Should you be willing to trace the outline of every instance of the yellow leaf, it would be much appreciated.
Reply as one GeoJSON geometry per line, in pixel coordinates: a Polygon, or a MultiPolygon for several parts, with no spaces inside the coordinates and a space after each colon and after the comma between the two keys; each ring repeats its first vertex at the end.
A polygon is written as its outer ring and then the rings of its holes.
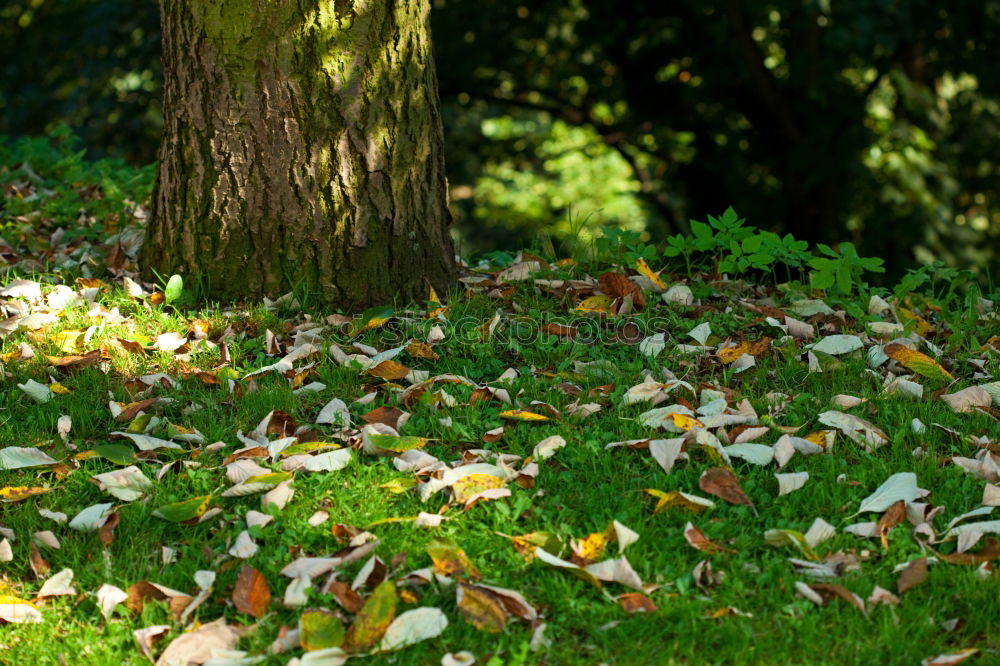
{"type": "Polygon", "coordinates": [[[403,493],[417,485],[417,481],[412,478],[399,478],[379,485],[378,487],[383,488],[394,494],[399,494],[403,493]]]}
{"type": "Polygon", "coordinates": [[[931,324],[915,313],[902,307],[897,307],[897,316],[900,322],[905,326],[912,326],[913,329],[919,336],[924,337],[932,330],[931,324]]]}
{"type": "Polygon", "coordinates": [[[550,417],[530,411],[519,409],[507,410],[499,414],[500,418],[512,420],[532,422],[537,422],[548,421],[550,417]]]}
{"type": "Polygon", "coordinates": [[[427,344],[416,340],[411,340],[406,347],[406,352],[411,356],[417,358],[422,358],[436,360],[440,358],[438,354],[427,344]]]}
{"type": "Polygon", "coordinates": [[[834,431],[828,430],[820,430],[808,434],[804,438],[813,443],[825,449],[830,438],[834,431]]]}
{"type": "Polygon", "coordinates": [[[0,501],[7,502],[18,502],[33,496],[49,492],[52,488],[22,486],[14,487],[9,486],[0,488],[0,501]]]}
{"type": "Polygon", "coordinates": [[[598,560],[603,556],[608,545],[615,536],[614,528],[612,523],[609,528],[601,532],[596,532],[591,534],[585,538],[575,541],[573,545],[573,550],[576,555],[585,560],[592,562],[598,560]]]}
{"type": "Polygon", "coordinates": [[[428,302],[434,304],[439,304],[441,303],[440,299],[438,295],[433,287],[429,285],[429,289],[428,302]]]}
{"type": "Polygon", "coordinates": [[[659,289],[666,290],[666,285],[657,272],[655,272],[650,268],[645,259],[639,258],[636,265],[638,271],[652,281],[659,289]]]}
{"type": "Polygon", "coordinates": [[[719,349],[716,355],[724,364],[730,364],[734,362],[740,357],[749,352],[749,344],[745,341],[743,341],[738,344],[729,346],[719,349]]]}
{"type": "Polygon", "coordinates": [[[82,349],[86,332],[83,330],[70,330],[63,331],[54,335],[49,338],[55,345],[60,350],[65,353],[70,354],[82,349]]]}
{"type": "Polygon", "coordinates": [[[892,342],[884,347],[885,354],[908,369],[925,378],[942,381],[954,381],[954,377],[932,358],[922,353],[892,342]]]}
{"type": "Polygon", "coordinates": [[[72,391],[60,383],[56,382],[49,385],[49,388],[53,393],[61,395],[69,394],[72,391]]]}
{"type": "Polygon", "coordinates": [[[465,619],[479,630],[491,633],[500,633],[506,624],[507,614],[500,602],[486,591],[473,586],[460,584],[458,592],[458,608],[465,619]]]}
{"type": "Polygon", "coordinates": [[[466,575],[477,579],[480,575],[462,548],[453,541],[435,537],[428,544],[426,548],[428,554],[432,559],[434,571],[442,575],[456,577],[466,575]]]}
{"type": "Polygon", "coordinates": [[[696,513],[698,513],[708,508],[714,507],[714,502],[710,500],[678,491],[672,491],[666,492],[655,489],[647,488],[644,492],[659,499],[654,510],[654,514],[670,508],[677,507],[696,513]]]}
{"type": "Polygon", "coordinates": [[[612,298],[606,295],[602,295],[593,296],[582,301],[576,306],[575,310],[579,312],[590,312],[608,314],[612,302],[612,298]]]}
{"type": "Polygon", "coordinates": [[[680,413],[675,412],[668,415],[672,420],[674,425],[684,431],[688,431],[694,428],[703,428],[704,426],[702,422],[690,416],[680,413]]]}
{"type": "Polygon", "coordinates": [[[452,486],[453,495],[456,502],[464,503],[471,497],[486,490],[504,487],[507,483],[502,479],[492,474],[480,473],[476,473],[464,477],[455,482],[452,486]]]}

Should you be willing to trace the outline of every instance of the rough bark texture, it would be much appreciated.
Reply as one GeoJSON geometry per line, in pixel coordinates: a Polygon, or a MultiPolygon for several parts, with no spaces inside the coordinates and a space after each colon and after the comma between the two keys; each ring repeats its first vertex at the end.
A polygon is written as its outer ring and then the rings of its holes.
{"type": "Polygon", "coordinates": [[[194,277],[211,297],[234,299],[275,296],[299,284],[322,295],[323,300],[349,309],[426,295],[428,282],[443,289],[454,275],[438,96],[429,31],[429,0],[162,0],[165,122],[154,208],[141,259],[145,270],[194,277]]]}

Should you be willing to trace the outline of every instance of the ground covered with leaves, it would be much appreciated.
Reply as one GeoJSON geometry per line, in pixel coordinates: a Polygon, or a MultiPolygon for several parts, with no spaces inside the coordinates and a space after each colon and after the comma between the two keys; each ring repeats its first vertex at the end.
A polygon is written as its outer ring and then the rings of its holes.
{"type": "MultiPolygon", "coordinates": [[[[261,304],[208,307],[173,279],[156,286],[136,279],[134,257],[143,208],[81,177],[72,183],[75,231],[44,205],[64,192],[23,167],[6,173],[7,224],[0,253],[10,268],[0,290],[3,379],[0,395],[0,650],[9,663],[182,664],[340,664],[350,657],[373,664],[780,663],[989,663],[997,658],[999,532],[1000,416],[1000,325],[994,304],[970,284],[961,289],[912,276],[895,290],[872,289],[859,280],[861,259],[844,248],[812,264],[820,282],[783,281],[732,251],[698,264],[696,251],[713,255],[710,241],[738,229],[734,217],[716,219],[662,259],[618,241],[596,258],[556,261],[527,253],[466,269],[457,289],[418,306],[383,307],[353,317],[322,310],[304,292],[261,304]]],[[[743,257],[760,265],[768,238],[748,243],[737,241],[743,257]]]]}

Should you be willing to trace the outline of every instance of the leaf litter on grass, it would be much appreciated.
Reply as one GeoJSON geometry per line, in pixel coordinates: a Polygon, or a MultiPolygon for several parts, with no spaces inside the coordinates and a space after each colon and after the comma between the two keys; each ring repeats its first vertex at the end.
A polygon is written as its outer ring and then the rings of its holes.
{"type": "MultiPolygon", "coordinates": [[[[444,306],[434,293],[426,310],[378,308],[357,318],[301,312],[290,294],[254,315],[237,309],[203,317],[171,309],[183,289],[173,280],[162,297],[151,284],[52,285],[20,279],[5,287],[4,365],[26,397],[60,420],[44,442],[37,436],[0,447],[1,497],[19,512],[3,514],[1,621],[32,624],[60,611],[59,596],[94,596],[101,618],[135,627],[135,652],[190,662],[276,655],[303,663],[340,663],[352,657],[429,645],[441,655],[462,653],[471,634],[522,631],[542,637],[548,622],[574,623],[572,612],[547,592],[558,587],[609,605],[607,615],[654,614],[688,591],[688,578],[667,575],[662,543],[687,544],[700,560],[690,577],[711,603],[704,616],[747,620],[774,602],[746,597],[742,610],[723,603],[720,589],[767,561],[792,583],[769,591],[800,614],[795,595],[821,606],[836,598],[868,616],[898,592],[893,604],[918,604],[935,580],[974,566],[978,577],[991,577],[996,556],[996,520],[940,524],[963,507],[918,486],[927,458],[936,456],[954,483],[975,483],[985,504],[1000,478],[1000,446],[996,442],[996,346],[949,348],[950,325],[932,309],[887,309],[872,317],[795,294],[780,302],[765,288],[725,280],[667,284],[646,263],[604,271],[596,278],[524,255],[505,269],[466,276],[467,295],[444,306]],[[129,576],[125,560],[80,580],[69,567],[50,567],[36,544],[26,567],[31,510],[50,525],[41,543],[57,543],[76,529],[109,559],[116,529],[135,530],[143,520],[164,539],[158,556],[165,566],[188,560],[186,583],[166,569],[149,570],[183,589],[129,576]],[[616,506],[630,507],[630,526],[583,499],[561,506],[557,522],[547,497],[594,493],[613,480],[587,474],[587,484],[565,489],[560,478],[589,460],[599,469],[635,470],[644,483],[614,492],[616,506]],[[939,426],[956,456],[925,443],[904,452],[911,415],[945,414],[934,403],[944,404],[969,431],[939,426]],[[382,482],[362,489],[380,514],[358,526],[331,522],[338,490],[375,473],[382,482]],[[501,364],[474,365],[478,346],[510,351],[505,335],[523,323],[539,325],[538,349],[503,355],[501,364]],[[229,415],[267,391],[284,396],[249,422],[215,423],[199,418],[206,409],[229,415]],[[525,525],[519,536],[468,530],[487,515],[525,525]],[[448,318],[463,306],[483,314],[471,338],[448,318]],[[138,614],[147,603],[167,608],[166,625],[141,626],[138,614]],[[110,502],[65,493],[80,477],[110,502]],[[829,380],[828,396],[796,394],[794,385],[829,380]],[[94,401],[71,420],[61,418],[81,396],[94,401]],[[302,542],[278,540],[273,519],[300,536],[302,542]],[[539,301],[567,320],[540,322],[539,301]],[[99,373],[105,396],[86,388],[87,373],[99,373]],[[641,329],[657,313],[666,317],[663,330],[641,329]],[[926,325],[902,334],[916,311],[926,325]],[[618,332],[584,342],[588,330],[618,332]],[[870,550],[880,541],[889,569],[870,550]],[[205,560],[185,546],[200,543],[205,560]]],[[[983,327],[998,326],[986,308],[978,313],[983,327]]]]}

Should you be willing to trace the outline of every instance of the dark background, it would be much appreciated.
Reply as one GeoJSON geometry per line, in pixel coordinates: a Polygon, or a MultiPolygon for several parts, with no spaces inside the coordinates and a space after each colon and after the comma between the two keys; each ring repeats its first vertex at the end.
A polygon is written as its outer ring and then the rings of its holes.
{"type": "MultiPolygon", "coordinates": [[[[813,241],[853,241],[863,254],[884,257],[891,276],[914,264],[940,259],[996,281],[1000,209],[1000,0],[854,0],[586,1],[434,0],[432,18],[445,122],[451,190],[463,255],[538,242],[588,244],[602,227],[610,225],[640,231],[651,243],[731,205],[753,225],[813,241]]],[[[72,126],[92,156],[117,155],[138,166],[154,160],[160,126],[159,8],[152,0],[8,0],[0,6],[0,135],[46,135],[62,122],[72,126]]]]}

